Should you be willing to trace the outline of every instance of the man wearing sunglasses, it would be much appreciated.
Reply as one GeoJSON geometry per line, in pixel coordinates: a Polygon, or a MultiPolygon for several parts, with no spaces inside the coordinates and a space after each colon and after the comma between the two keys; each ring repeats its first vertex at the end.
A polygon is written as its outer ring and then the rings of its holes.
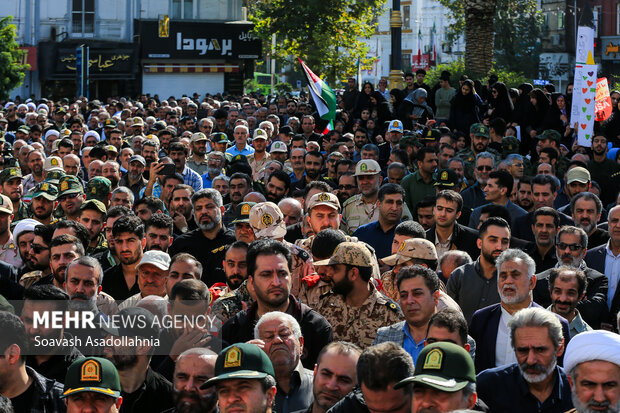
{"type": "Polygon", "coordinates": [[[77,221],[80,215],[80,208],[85,199],[84,189],[78,177],[67,175],[60,179],[59,186],[60,191],[57,200],[64,213],[65,219],[70,220],[77,221]]]}
{"type": "MultiPolygon", "coordinates": [[[[488,181],[490,172],[494,170],[496,157],[492,153],[484,151],[478,154],[475,159],[475,166],[474,170],[475,182],[472,186],[466,189],[462,193],[464,207],[468,208],[472,210],[487,203],[485,193],[483,189],[486,185],[488,181]]],[[[467,162],[464,163],[467,170],[467,162]]]]}
{"type": "MultiPolygon", "coordinates": [[[[565,266],[582,270],[586,275],[587,281],[586,295],[577,305],[577,309],[585,322],[594,329],[599,329],[606,318],[608,310],[607,303],[608,280],[603,274],[587,266],[584,260],[587,251],[588,241],[587,235],[583,229],[573,226],[562,226],[558,232],[556,239],[556,252],[558,260],[556,267],[565,266]]],[[[545,308],[552,304],[549,289],[549,279],[551,268],[537,275],[537,283],[533,293],[534,301],[545,308]]]]}

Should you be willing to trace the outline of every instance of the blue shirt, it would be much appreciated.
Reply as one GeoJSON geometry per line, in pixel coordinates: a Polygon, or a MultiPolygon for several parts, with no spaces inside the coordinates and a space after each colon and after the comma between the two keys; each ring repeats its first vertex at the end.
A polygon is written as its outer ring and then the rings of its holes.
{"type": "Polygon", "coordinates": [[[231,147],[226,150],[226,154],[228,154],[232,157],[233,157],[240,154],[241,155],[247,156],[254,153],[255,149],[252,147],[246,144],[246,146],[240,151],[237,147],[236,145],[235,145],[231,147]]]}
{"type": "Polygon", "coordinates": [[[375,250],[376,255],[378,259],[384,258],[391,255],[391,247],[394,237],[395,229],[397,225],[394,225],[391,229],[386,232],[384,232],[380,225],[378,220],[373,222],[363,225],[356,229],[353,235],[362,241],[372,246],[375,250]]]}
{"type": "Polygon", "coordinates": [[[191,169],[186,165],[182,175],[184,179],[184,184],[191,186],[196,192],[203,189],[203,182],[202,178],[198,173],[191,169]]]}
{"type": "Polygon", "coordinates": [[[410,334],[408,326],[406,321],[403,326],[404,338],[403,347],[406,352],[410,354],[416,364],[418,357],[420,353],[424,347],[424,338],[420,343],[416,343],[410,334]]]}
{"type": "Polygon", "coordinates": [[[551,394],[545,401],[541,402],[531,393],[526,382],[523,378],[518,365],[515,363],[510,365],[485,370],[477,375],[477,389],[478,397],[488,405],[490,412],[515,413],[531,412],[550,413],[563,413],[573,408],[571,397],[571,391],[564,368],[556,367],[554,373],[554,386],[551,394]]]}

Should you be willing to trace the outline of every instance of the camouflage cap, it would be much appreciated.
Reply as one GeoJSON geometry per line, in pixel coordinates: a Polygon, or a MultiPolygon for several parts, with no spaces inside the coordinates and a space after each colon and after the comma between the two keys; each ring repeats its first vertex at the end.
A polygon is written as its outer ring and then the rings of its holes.
{"type": "Polygon", "coordinates": [[[30,128],[29,127],[25,125],[20,125],[22,126],[18,127],[16,132],[21,132],[27,134],[31,133],[30,132],[30,128]]]}
{"type": "Polygon", "coordinates": [[[387,264],[393,266],[406,262],[413,259],[427,260],[432,261],[438,259],[436,249],[432,242],[425,239],[415,238],[409,238],[402,242],[397,250],[396,254],[383,258],[382,261],[387,264]]]}
{"type": "Polygon", "coordinates": [[[160,142],[159,138],[155,135],[154,134],[150,134],[144,137],[145,141],[144,140],[143,145],[148,142],[154,144],[155,144],[159,147],[160,146],[160,142]]]}
{"type": "Polygon", "coordinates": [[[539,140],[543,140],[550,139],[559,143],[561,142],[561,136],[559,132],[555,130],[549,129],[545,130],[541,134],[536,137],[539,140]]]}
{"type": "Polygon", "coordinates": [[[100,201],[95,199],[90,199],[86,201],[80,206],[80,210],[94,210],[99,212],[103,214],[106,214],[107,212],[106,208],[103,202],[100,201]]]}
{"type": "Polygon", "coordinates": [[[257,204],[254,202],[242,202],[237,206],[235,210],[235,214],[232,224],[243,223],[249,223],[250,211],[252,207],[257,204]]]}
{"type": "Polygon", "coordinates": [[[459,185],[460,179],[458,175],[451,169],[443,169],[438,171],[436,175],[434,186],[437,186],[451,189],[459,185]]]}
{"type": "Polygon", "coordinates": [[[0,194],[0,213],[14,214],[12,202],[6,195],[2,194],[0,194]]]}
{"type": "Polygon", "coordinates": [[[65,176],[65,175],[64,171],[55,170],[51,170],[46,173],[46,181],[47,181],[54,184],[54,185],[58,185],[61,178],[65,176]]]}
{"type": "Polygon", "coordinates": [[[309,211],[311,211],[313,207],[323,205],[327,206],[335,210],[339,211],[341,210],[341,206],[337,196],[332,193],[326,192],[322,192],[313,195],[308,202],[307,209],[309,211]]]}
{"type": "Polygon", "coordinates": [[[111,189],[111,184],[110,180],[104,177],[96,177],[89,180],[87,184],[86,189],[87,200],[94,199],[104,202],[108,200],[111,189]]]}
{"type": "Polygon", "coordinates": [[[354,176],[367,175],[375,175],[381,173],[381,168],[378,162],[372,159],[363,159],[357,163],[355,172],[354,176]]]}
{"type": "Polygon", "coordinates": [[[195,132],[197,133],[193,133],[191,138],[191,142],[206,141],[208,140],[207,136],[204,133],[200,132],[195,132]]]}
{"type": "Polygon", "coordinates": [[[474,135],[475,136],[480,136],[484,137],[489,138],[489,128],[483,124],[479,123],[475,123],[471,125],[470,129],[470,133],[474,135]]]}
{"type": "Polygon", "coordinates": [[[424,146],[417,138],[415,135],[409,134],[404,136],[399,140],[399,147],[403,149],[405,149],[411,146],[417,146],[419,147],[424,146]]]}
{"type": "Polygon", "coordinates": [[[423,132],[422,136],[422,140],[429,141],[438,141],[441,137],[441,131],[438,129],[428,129],[423,132]]]}
{"type": "Polygon", "coordinates": [[[210,135],[210,138],[213,143],[229,143],[230,141],[228,137],[225,133],[221,132],[215,132],[210,135]]]}
{"type": "Polygon", "coordinates": [[[23,178],[23,176],[20,168],[16,167],[8,167],[0,171],[0,184],[1,184],[11,179],[18,178],[23,178]]]}
{"type": "Polygon", "coordinates": [[[372,267],[373,259],[372,253],[364,243],[358,242],[342,242],[335,249],[331,258],[320,261],[314,263],[315,266],[345,264],[360,267],[372,267]]]}
{"type": "Polygon", "coordinates": [[[518,139],[516,137],[512,136],[507,136],[502,139],[502,147],[503,157],[505,157],[510,154],[514,154],[519,153],[519,149],[520,143],[518,139]]]}
{"type": "Polygon", "coordinates": [[[278,206],[272,202],[262,202],[254,205],[251,209],[249,215],[249,222],[254,232],[257,239],[265,238],[280,239],[286,235],[286,226],[283,214],[278,206]]]}
{"type": "Polygon", "coordinates": [[[33,200],[35,198],[42,197],[46,199],[51,201],[55,201],[58,195],[58,191],[57,186],[47,181],[43,181],[35,186],[33,190],[32,196],[33,200]]]}
{"type": "Polygon", "coordinates": [[[63,163],[60,157],[55,156],[51,156],[47,158],[46,158],[44,162],[44,170],[48,172],[53,170],[64,171],[63,167],[63,163]]]}
{"type": "Polygon", "coordinates": [[[106,128],[111,128],[113,129],[117,127],[117,124],[115,120],[111,118],[104,120],[103,127],[106,128]]]}
{"type": "Polygon", "coordinates": [[[82,194],[84,193],[84,189],[80,181],[76,176],[70,175],[66,175],[59,179],[59,197],[64,195],[75,194],[75,193],[82,194]]]}

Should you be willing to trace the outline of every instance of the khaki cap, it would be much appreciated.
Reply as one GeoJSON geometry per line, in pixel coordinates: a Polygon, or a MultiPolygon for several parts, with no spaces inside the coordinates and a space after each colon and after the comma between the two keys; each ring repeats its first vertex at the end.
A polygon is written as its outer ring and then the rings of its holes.
{"type": "Polygon", "coordinates": [[[133,127],[142,126],[140,127],[144,126],[144,122],[142,118],[140,117],[134,117],[132,121],[132,125],[131,126],[133,127]]]}
{"type": "Polygon", "coordinates": [[[591,176],[588,170],[582,167],[576,167],[571,169],[567,173],[567,184],[574,182],[587,183],[591,180],[591,176]]]}
{"type": "Polygon", "coordinates": [[[342,242],[335,249],[331,258],[313,263],[316,266],[342,264],[346,264],[359,267],[372,267],[373,259],[371,252],[364,243],[356,242],[342,242]]]}
{"type": "Polygon", "coordinates": [[[6,195],[0,194],[0,212],[2,213],[13,214],[13,206],[11,201],[6,195]]]}
{"type": "Polygon", "coordinates": [[[425,239],[415,238],[410,238],[402,242],[397,251],[396,254],[383,258],[382,261],[387,264],[393,266],[406,262],[413,259],[429,260],[430,261],[438,259],[436,249],[432,242],[425,239]]]}
{"type": "Polygon", "coordinates": [[[381,173],[381,168],[377,161],[370,159],[364,159],[357,163],[355,172],[354,176],[367,175],[375,175],[381,173]]]}
{"type": "Polygon", "coordinates": [[[60,171],[64,172],[62,159],[59,157],[55,156],[51,156],[47,158],[46,158],[44,162],[44,170],[47,171],[60,171]]]}
{"type": "Polygon", "coordinates": [[[257,129],[254,131],[253,138],[254,140],[258,139],[262,139],[267,140],[268,138],[267,132],[262,129],[257,129]]]}
{"type": "Polygon", "coordinates": [[[191,142],[206,141],[208,141],[208,137],[203,133],[201,132],[197,132],[192,135],[191,142]]]}
{"type": "Polygon", "coordinates": [[[334,210],[341,211],[341,206],[337,196],[332,193],[325,192],[321,192],[316,194],[311,197],[308,203],[307,210],[311,211],[313,207],[323,205],[333,208],[334,210]]]}
{"type": "Polygon", "coordinates": [[[283,238],[286,234],[286,226],[283,214],[278,206],[272,202],[261,202],[263,203],[258,203],[251,208],[249,216],[249,222],[254,232],[257,239],[266,238],[278,239],[283,238]]]}

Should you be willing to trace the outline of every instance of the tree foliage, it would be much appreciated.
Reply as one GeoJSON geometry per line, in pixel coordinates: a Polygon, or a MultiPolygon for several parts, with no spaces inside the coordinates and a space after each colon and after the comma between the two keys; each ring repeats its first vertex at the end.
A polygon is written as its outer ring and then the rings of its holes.
{"type": "Polygon", "coordinates": [[[8,93],[23,82],[28,65],[20,64],[25,52],[19,49],[19,45],[16,40],[17,34],[17,29],[15,25],[11,24],[13,18],[10,16],[0,19],[0,99],[8,99],[8,93]]]}
{"type": "Polygon", "coordinates": [[[532,79],[523,75],[522,73],[509,71],[503,69],[496,66],[487,74],[476,73],[466,69],[463,59],[446,64],[441,64],[428,71],[424,81],[430,85],[436,84],[439,80],[442,71],[449,71],[451,76],[450,83],[452,87],[458,88],[458,81],[462,75],[466,75],[471,79],[478,79],[485,85],[491,73],[497,75],[500,81],[506,84],[507,88],[517,88],[521,83],[531,82],[532,79]]]}
{"type": "Polygon", "coordinates": [[[328,82],[333,85],[335,81],[355,73],[358,59],[365,65],[372,64],[372,58],[367,58],[368,46],[359,39],[371,37],[376,28],[376,17],[381,13],[385,0],[251,0],[248,2],[250,19],[255,25],[254,33],[263,41],[265,55],[271,54],[272,34],[276,34],[277,41],[275,56],[281,64],[295,64],[295,59],[299,57],[319,76],[327,76],[328,82]]]}
{"type": "MultiPolygon", "coordinates": [[[[540,39],[543,27],[543,14],[537,7],[536,0],[489,0],[489,4],[495,3],[495,15],[493,25],[495,33],[494,39],[495,59],[497,65],[511,71],[520,71],[531,77],[536,75],[538,68],[538,56],[540,52],[540,39]]],[[[466,9],[468,2],[461,0],[438,0],[441,4],[449,9],[453,23],[446,28],[446,41],[452,43],[465,33],[466,23],[466,9]]]]}

